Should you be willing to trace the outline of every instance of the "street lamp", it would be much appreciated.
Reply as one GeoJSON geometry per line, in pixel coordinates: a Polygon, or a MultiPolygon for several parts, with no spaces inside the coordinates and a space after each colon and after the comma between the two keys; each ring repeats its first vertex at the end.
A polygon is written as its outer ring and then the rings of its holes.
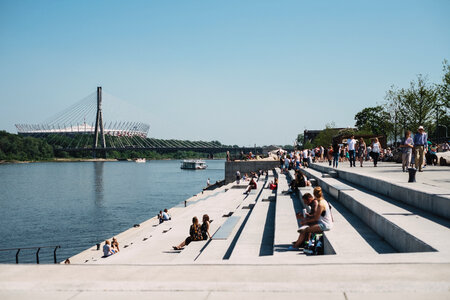
{"type": "Polygon", "coordinates": [[[443,125],[439,124],[438,123],[437,128],[442,127],[444,127],[446,131],[445,136],[446,139],[448,136],[448,129],[446,125],[443,125]]]}

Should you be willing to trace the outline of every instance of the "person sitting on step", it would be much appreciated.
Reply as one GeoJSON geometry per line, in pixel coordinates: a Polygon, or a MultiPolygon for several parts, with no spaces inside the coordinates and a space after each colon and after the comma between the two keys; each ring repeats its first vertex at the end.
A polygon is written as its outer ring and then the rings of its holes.
{"type": "Polygon", "coordinates": [[[275,177],[274,182],[270,182],[269,187],[270,190],[274,190],[277,189],[278,185],[278,178],[276,178],[275,177]]]}
{"type": "Polygon", "coordinates": [[[116,252],[114,253],[120,252],[119,245],[119,244],[116,238],[114,236],[112,239],[111,245],[112,249],[116,252]]]}
{"type": "Polygon", "coordinates": [[[198,241],[202,240],[202,234],[200,225],[197,217],[193,217],[192,221],[192,225],[190,227],[190,235],[181,243],[177,246],[173,246],[174,251],[175,250],[182,250],[185,246],[189,245],[192,241],[198,241]]]}
{"type": "Polygon", "coordinates": [[[307,218],[302,220],[301,224],[306,226],[302,226],[298,231],[300,234],[297,240],[293,246],[290,246],[288,250],[295,250],[299,249],[311,232],[312,233],[322,233],[331,229],[333,224],[333,221],[330,209],[329,203],[324,199],[321,187],[316,187],[313,192],[315,198],[318,202],[318,206],[312,218],[307,218]]]}
{"type": "Polygon", "coordinates": [[[115,254],[115,250],[113,249],[112,248],[109,240],[106,240],[104,245],[103,248],[104,257],[107,257],[111,255],[115,254]]]}
{"type": "Polygon", "coordinates": [[[211,236],[209,232],[210,223],[210,219],[208,215],[206,214],[204,214],[202,220],[201,231],[203,240],[206,240],[211,239],[211,236]]]}
{"type": "Polygon", "coordinates": [[[298,219],[302,220],[311,219],[313,218],[318,206],[318,201],[309,193],[305,193],[302,197],[303,202],[305,208],[303,212],[300,212],[296,214],[297,218],[298,219]]]}
{"type": "Polygon", "coordinates": [[[255,179],[256,178],[252,176],[252,177],[248,186],[245,192],[243,193],[245,194],[249,194],[252,189],[257,189],[257,184],[255,179]]]}
{"type": "Polygon", "coordinates": [[[171,220],[171,217],[169,213],[167,208],[165,209],[164,210],[162,214],[162,217],[163,221],[167,221],[171,220]]]}

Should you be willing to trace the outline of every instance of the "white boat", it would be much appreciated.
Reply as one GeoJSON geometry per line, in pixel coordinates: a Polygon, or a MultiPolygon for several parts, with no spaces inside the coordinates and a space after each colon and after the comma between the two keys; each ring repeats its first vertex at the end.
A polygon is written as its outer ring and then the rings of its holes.
{"type": "Polygon", "coordinates": [[[181,165],[181,169],[187,169],[196,170],[205,169],[207,168],[207,164],[202,160],[183,160],[181,165]]]}
{"type": "Polygon", "coordinates": [[[135,159],[135,162],[138,163],[145,163],[146,161],[146,159],[144,158],[139,158],[135,159]]]}

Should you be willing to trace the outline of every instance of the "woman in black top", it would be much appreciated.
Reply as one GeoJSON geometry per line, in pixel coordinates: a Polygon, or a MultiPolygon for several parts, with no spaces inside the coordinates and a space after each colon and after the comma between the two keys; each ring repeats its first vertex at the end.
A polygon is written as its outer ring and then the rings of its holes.
{"type": "Polygon", "coordinates": [[[209,234],[210,221],[209,217],[206,213],[204,216],[203,214],[203,219],[201,227],[201,231],[203,240],[206,240],[211,239],[210,232],[209,234]]]}

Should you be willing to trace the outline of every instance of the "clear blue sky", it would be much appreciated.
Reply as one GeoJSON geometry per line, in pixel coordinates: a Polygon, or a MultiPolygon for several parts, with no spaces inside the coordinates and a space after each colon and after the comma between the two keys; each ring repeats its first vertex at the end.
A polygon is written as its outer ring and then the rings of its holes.
{"type": "Polygon", "coordinates": [[[392,84],[403,88],[420,73],[428,76],[431,82],[439,82],[442,74],[442,60],[450,58],[450,1],[131,1],[40,1],[0,0],[0,129],[15,132],[14,123],[39,123],[91,93],[100,85],[111,94],[137,107],[136,120],[151,124],[149,137],[206,140],[218,140],[224,143],[242,145],[291,144],[298,133],[305,129],[320,129],[332,121],[339,127],[354,126],[354,114],[362,109],[382,102],[386,92],[392,84]]]}

